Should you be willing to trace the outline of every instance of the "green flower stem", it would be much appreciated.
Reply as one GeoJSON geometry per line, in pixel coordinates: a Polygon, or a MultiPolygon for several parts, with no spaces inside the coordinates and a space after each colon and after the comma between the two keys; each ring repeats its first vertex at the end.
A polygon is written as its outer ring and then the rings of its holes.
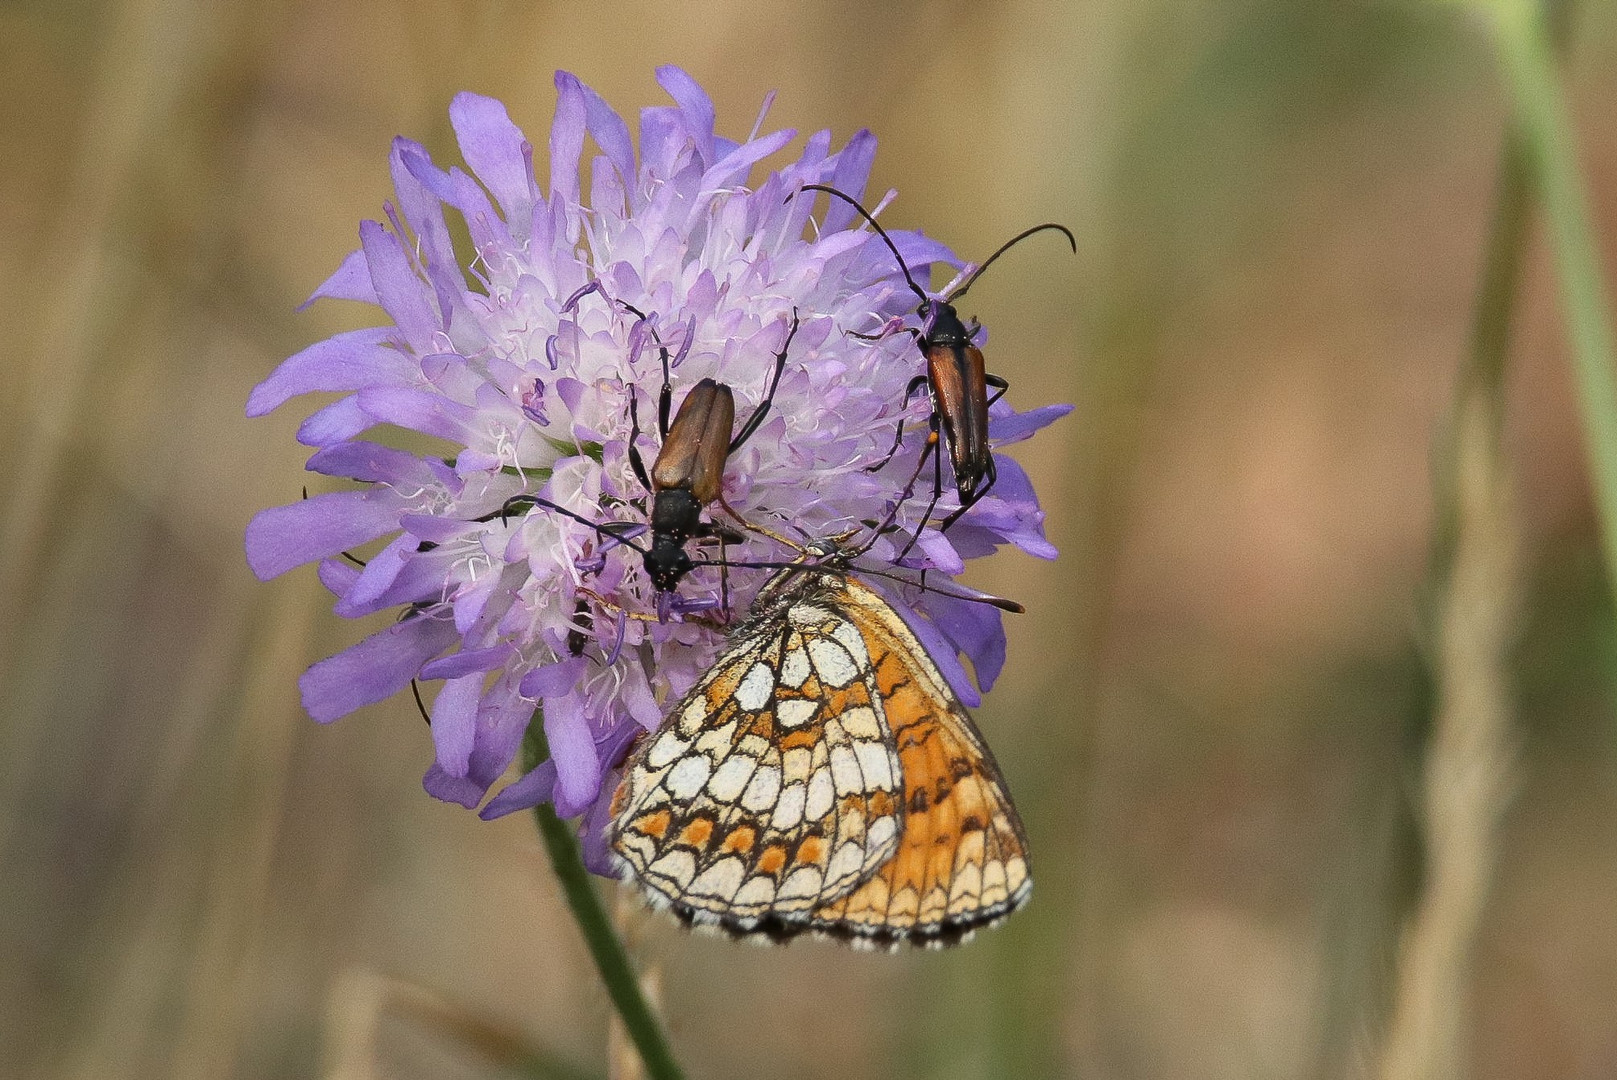
{"type": "Polygon", "coordinates": [[[1574,136],[1541,6],[1531,0],[1483,0],[1481,6],[1492,18],[1495,39],[1510,90],[1522,152],[1546,221],[1560,284],[1561,301],[1572,348],[1577,389],[1590,464],[1608,580],[1617,584],[1617,369],[1617,350],[1606,305],[1607,289],[1592,226],[1589,201],[1577,163],[1574,136]]]}
{"type": "Polygon", "coordinates": [[[682,1080],[683,1074],[676,1062],[661,1026],[642,994],[624,946],[615,933],[601,899],[595,891],[584,866],[577,841],[570,826],[558,818],[548,802],[536,808],[539,829],[557,877],[613,1003],[650,1076],[658,1080],[682,1080]]]}
{"type": "MultiPolygon", "coordinates": [[[[628,954],[613,928],[607,912],[589,877],[573,829],[558,817],[549,802],[534,808],[542,839],[573,916],[579,926],[606,989],[652,1080],[684,1080],[660,1023],[642,993],[628,954]]],[[[542,720],[536,715],[531,725],[526,755],[531,766],[546,757],[542,743],[542,720]]]]}

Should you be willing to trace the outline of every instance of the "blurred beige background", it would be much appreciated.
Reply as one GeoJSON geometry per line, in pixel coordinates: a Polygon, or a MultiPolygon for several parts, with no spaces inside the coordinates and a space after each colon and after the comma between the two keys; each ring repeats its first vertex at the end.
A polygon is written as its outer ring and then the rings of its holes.
{"type": "MultiPolygon", "coordinates": [[[[246,392],[289,352],[371,316],[343,303],[294,314],[388,197],[387,141],[402,132],[453,158],[446,106],[460,88],[500,96],[543,154],[558,66],[574,71],[626,115],[661,98],[652,67],[679,62],[715,96],[722,133],[745,135],[765,91],[777,88],[776,125],[878,133],[873,190],[901,190],[889,217],[979,255],[1028,222],[1061,219],[1080,235],[1080,258],[1037,244],[1004,261],[970,296],[1018,407],[1073,400],[1077,413],[1015,452],[1041,485],[1060,562],[1004,554],[975,583],[1028,601],[1002,682],[979,713],[1029,822],[1039,888],[1028,911],[953,953],[869,956],[813,943],[762,951],[631,919],[660,980],[675,1047],[692,1077],[1351,1077],[1368,1074],[1386,1005],[1397,922],[1419,880],[1409,803],[1426,703],[1415,608],[1431,532],[1428,447],[1465,345],[1493,191],[1504,107],[1481,30],[1453,7],[1410,2],[728,3],[585,4],[16,0],[0,6],[0,331],[7,391],[0,395],[0,530],[0,1077],[495,1076],[515,1039],[554,1058],[530,1075],[605,1075],[606,1003],[524,815],[488,825],[419,791],[431,743],[408,698],[318,728],[297,706],[296,674],[366,631],[329,614],[311,569],[262,586],[245,570],[240,533],[255,509],[296,498],[304,479],[295,408],[248,423],[246,392]]],[[[1509,446],[1521,486],[1527,599],[1514,671],[1521,760],[1475,962],[1469,1076],[1507,1078],[1617,1076],[1617,742],[1612,721],[1617,635],[1594,553],[1551,280],[1535,246],[1514,351],[1509,446]]],[[[1602,232],[1617,233],[1617,11],[1584,4],[1570,70],[1602,232]]]]}

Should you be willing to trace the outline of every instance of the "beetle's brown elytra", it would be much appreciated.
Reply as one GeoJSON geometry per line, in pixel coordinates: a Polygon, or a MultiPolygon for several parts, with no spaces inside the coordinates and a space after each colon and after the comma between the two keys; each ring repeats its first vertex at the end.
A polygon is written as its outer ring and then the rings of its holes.
{"type": "MultiPolygon", "coordinates": [[[[686,396],[670,423],[669,416],[672,396],[671,363],[667,347],[658,341],[664,377],[659,396],[659,433],[663,443],[649,473],[637,446],[640,429],[635,395],[630,395],[631,433],[628,452],[631,466],[644,487],[651,493],[650,546],[643,550],[644,568],[658,592],[671,593],[695,565],[684,547],[694,537],[721,535],[717,526],[701,517],[703,509],[721,497],[724,470],[730,456],[756,432],[768,415],[799,320],[796,310],[775,362],[766,393],[740,430],[731,435],[736,413],[732,388],[708,377],[699,381],[686,396]]],[[[642,319],[647,317],[627,304],[623,306],[642,319]]]]}
{"type": "MultiPolygon", "coordinates": [[[[795,308],[783,343],[776,355],[764,396],[742,427],[732,435],[735,419],[735,401],[731,386],[705,377],[689,391],[671,420],[673,387],[671,369],[675,361],[655,331],[663,377],[658,397],[658,430],[662,445],[649,471],[638,446],[641,431],[636,393],[631,391],[629,402],[631,429],[627,453],[632,470],[652,499],[647,525],[630,522],[595,522],[537,495],[520,494],[507,501],[499,513],[503,517],[518,505],[541,506],[587,525],[640,553],[647,576],[663,599],[658,603],[666,615],[667,599],[697,563],[684,548],[691,538],[734,535],[701,515],[706,507],[721,499],[724,472],[730,456],[752,436],[767,418],[800,322],[795,308]],[[632,539],[632,530],[642,528],[649,532],[649,543],[643,546],[632,539]]],[[[616,302],[649,326],[650,318],[632,305],[616,302]]]]}
{"type": "Polygon", "coordinates": [[[731,451],[731,437],[735,414],[734,393],[728,385],[704,377],[687,395],[672,423],[651,471],[652,490],[687,489],[701,506],[709,504],[719,497],[726,462],[731,451]]]}

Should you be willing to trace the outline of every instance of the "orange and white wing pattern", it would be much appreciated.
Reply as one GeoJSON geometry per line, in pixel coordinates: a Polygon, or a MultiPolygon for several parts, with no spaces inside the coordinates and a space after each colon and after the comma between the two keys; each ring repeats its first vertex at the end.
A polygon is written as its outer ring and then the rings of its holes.
{"type": "Polygon", "coordinates": [[[853,579],[840,579],[834,584],[866,640],[879,693],[900,760],[903,779],[904,822],[896,854],[855,891],[812,912],[804,928],[859,943],[948,945],[964,939],[977,929],[997,924],[1029,899],[1032,887],[1026,834],[997,765],[967,711],[906,624],[881,596],[853,579]]]}
{"type": "Polygon", "coordinates": [[[736,935],[783,939],[808,931],[863,945],[951,944],[1024,904],[1031,890],[1025,834],[996,765],[959,700],[902,619],[875,591],[837,572],[789,570],[766,586],[756,613],[732,634],[731,644],[656,735],[643,741],[627,765],[614,801],[611,843],[626,877],[636,880],[651,901],[695,925],[717,925],[736,935]]]}
{"type": "Polygon", "coordinates": [[[682,919],[749,930],[772,918],[798,917],[853,890],[896,851],[901,820],[899,759],[885,722],[864,640],[850,621],[825,605],[797,603],[775,606],[736,629],[725,651],[654,736],[644,740],[626,766],[613,805],[612,849],[654,902],[666,901],[682,919]]]}

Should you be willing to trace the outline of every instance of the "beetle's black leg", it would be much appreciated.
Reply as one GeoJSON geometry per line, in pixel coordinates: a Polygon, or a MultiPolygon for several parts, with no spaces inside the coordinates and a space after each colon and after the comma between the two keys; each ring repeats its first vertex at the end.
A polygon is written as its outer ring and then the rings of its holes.
{"type": "Polygon", "coordinates": [[[723,621],[728,624],[731,618],[728,581],[728,575],[727,542],[723,531],[717,531],[720,547],[720,572],[721,608],[723,621]]]}
{"type": "MultiPolygon", "coordinates": [[[[663,379],[659,395],[659,436],[666,440],[670,425],[672,388],[671,381],[671,359],[668,351],[646,314],[634,306],[620,300],[616,302],[643,323],[651,334],[658,347],[663,379]]],[[[650,483],[645,481],[645,474],[642,465],[637,468],[637,473],[650,491],[650,483]]],[[[631,410],[634,403],[631,395],[631,410]]]]}
{"type": "Polygon", "coordinates": [[[637,408],[637,390],[631,386],[630,393],[631,434],[628,445],[628,456],[633,471],[645,490],[650,493],[653,489],[650,478],[638,447],[638,440],[640,433],[637,408]]]}
{"type": "Polygon", "coordinates": [[[663,380],[659,395],[659,435],[666,442],[670,429],[671,401],[672,389],[669,352],[658,338],[658,345],[663,375],[663,380]]]}
{"type": "Polygon", "coordinates": [[[934,470],[934,490],[926,510],[909,540],[893,562],[900,562],[911,551],[917,542],[921,532],[926,526],[940,498],[943,487],[942,461],[943,457],[938,414],[934,412],[931,421],[931,434],[929,440],[929,448],[933,450],[934,470]]]}
{"type": "Polygon", "coordinates": [[[939,443],[936,435],[931,435],[928,440],[905,487],[894,502],[886,517],[880,522],[866,522],[872,531],[868,540],[849,554],[849,558],[856,558],[871,549],[879,538],[899,528],[895,521],[899,511],[912,495],[917,481],[928,460],[928,455],[938,452],[939,443]]]}
{"type": "Polygon", "coordinates": [[[791,343],[799,327],[799,314],[794,307],[790,329],[781,350],[775,354],[775,363],[771,380],[764,398],[745,424],[730,442],[728,452],[733,453],[757,430],[767,416],[780,381],[791,343]]]}
{"type": "Polygon", "coordinates": [[[997,469],[991,454],[988,459],[984,482],[966,498],[962,500],[961,505],[947,516],[938,526],[940,532],[945,531],[957,520],[987,494],[992,489],[997,478],[997,469]]]}
{"type": "Polygon", "coordinates": [[[914,377],[907,386],[895,439],[889,451],[880,461],[865,467],[864,471],[869,472],[878,471],[886,466],[896,454],[901,444],[904,428],[903,410],[907,409],[910,401],[916,391],[923,386],[927,385],[928,377],[924,374],[914,377]]]}

